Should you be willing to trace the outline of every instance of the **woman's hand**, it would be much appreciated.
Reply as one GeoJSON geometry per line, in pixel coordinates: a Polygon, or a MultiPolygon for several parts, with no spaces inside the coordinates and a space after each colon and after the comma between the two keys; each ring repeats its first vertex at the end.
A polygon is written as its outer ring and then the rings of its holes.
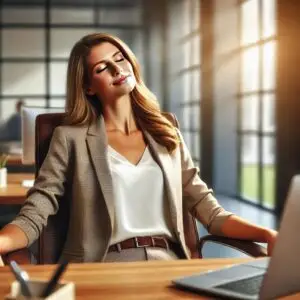
{"type": "Polygon", "coordinates": [[[266,231],[266,243],[268,244],[267,248],[268,256],[271,256],[275,245],[278,233],[278,232],[274,230],[269,229],[267,230],[266,231]]]}
{"type": "Polygon", "coordinates": [[[28,243],[28,240],[26,234],[17,226],[13,224],[7,224],[0,232],[0,255],[19,249],[27,247],[28,243]]]}
{"type": "MultiPolygon", "coordinates": [[[[6,244],[7,244],[5,236],[2,235],[2,232],[0,232],[0,256],[6,252],[5,249],[6,251],[6,244]]],[[[1,264],[1,260],[0,258],[0,262],[1,264]]]]}

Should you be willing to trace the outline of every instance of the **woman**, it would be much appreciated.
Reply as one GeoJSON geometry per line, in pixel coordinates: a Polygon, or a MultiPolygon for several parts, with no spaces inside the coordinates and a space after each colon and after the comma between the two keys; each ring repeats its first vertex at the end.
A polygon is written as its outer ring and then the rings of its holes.
{"type": "Polygon", "coordinates": [[[66,125],[58,127],[54,133],[48,154],[41,168],[33,188],[29,191],[27,200],[16,219],[0,232],[0,253],[28,246],[37,239],[49,215],[55,214],[59,207],[59,197],[65,194],[72,199],[69,228],[61,257],[73,262],[90,261],[117,261],[189,258],[189,252],[185,244],[182,220],[182,194],[186,195],[187,205],[193,215],[199,219],[212,233],[234,238],[253,240],[268,243],[268,249],[270,254],[276,238],[275,231],[253,225],[223,209],[200,178],[180,133],[169,121],[162,116],[156,99],[143,83],[136,58],[127,46],[118,38],[105,34],[92,34],[82,38],[72,49],[69,60],[67,79],[66,125]],[[138,248],[141,243],[146,248],[138,248]]]}

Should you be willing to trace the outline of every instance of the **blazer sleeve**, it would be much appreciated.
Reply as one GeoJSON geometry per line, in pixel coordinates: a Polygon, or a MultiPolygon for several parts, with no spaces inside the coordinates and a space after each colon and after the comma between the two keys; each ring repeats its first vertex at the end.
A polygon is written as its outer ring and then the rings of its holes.
{"type": "Polygon", "coordinates": [[[221,228],[223,223],[232,213],[227,211],[221,206],[213,195],[212,189],[209,189],[205,183],[199,176],[199,169],[195,167],[188,149],[179,130],[178,132],[180,140],[182,179],[183,201],[186,201],[187,206],[192,215],[204,225],[211,234],[222,235],[221,228]]]}
{"type": "Polygon", "coordinates": [[[25,233],[28,239],[28,246],[32,244],[39,236],[43,228],[47,223],[48,216],[57,213],[59,206],[59,199],[65,192],[66,175],[68,167],[69,161],[68,145],[66,137],[61,127],[57,127],[54,131],[51,141],[48,153],[39,171],[39,173],[32,188],[27,192],[27,198],[18,215],[10,224],[18,225],[25,233]]]}

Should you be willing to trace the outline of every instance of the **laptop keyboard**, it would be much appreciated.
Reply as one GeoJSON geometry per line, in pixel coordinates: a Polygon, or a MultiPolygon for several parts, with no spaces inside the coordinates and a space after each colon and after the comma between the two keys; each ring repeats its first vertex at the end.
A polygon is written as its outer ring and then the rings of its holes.
{"type": "Polygon", "coordinates": [[[213,287],[216,288],[220,288],[225,290],[229,290],[235,292],[251,295],[255,295],[258,294],[261,286],[264,275],[259,275],[249,278],[247,278],[235,281],[220,285],[213,287]]]}

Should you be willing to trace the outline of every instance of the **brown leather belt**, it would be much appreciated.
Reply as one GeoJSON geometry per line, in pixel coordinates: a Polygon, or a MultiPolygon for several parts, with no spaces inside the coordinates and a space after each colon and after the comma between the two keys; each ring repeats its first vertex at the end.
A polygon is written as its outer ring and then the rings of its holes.
{"type": "Polygon", "coordinates": [[[151,247],[156,247],[163,248],[169,250],[169,249],[175,252],[178,248],[179,245],[176,243],[171,241],[164,237],[156,236],[145,236],[141,237],[136,237],[128,239],[110,246],[108,252],[117,251],[119,252],[124,249],[134,248],[151,247]]]}

